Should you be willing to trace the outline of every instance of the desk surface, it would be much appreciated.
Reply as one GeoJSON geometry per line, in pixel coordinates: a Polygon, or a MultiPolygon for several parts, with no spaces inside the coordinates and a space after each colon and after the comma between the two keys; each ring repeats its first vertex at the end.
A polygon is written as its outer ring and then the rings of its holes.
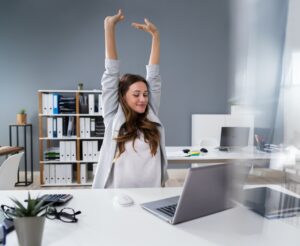
{"type": "Polygon", "coordinates": [[[285,158],[286,153],[282,152],[274,153],[267,153],[258,151],[252,148],[248,148],[243,150],[226,152],[227,151],[220,151],[214,148],[207,148],[208,153],[202,153],[198,156],[194,156],[186,157],[182,150],[185,149],[189,149],[192,151],[199,151],[201,147],[191,146],[166,146],[167,158],[169,163],[174,163],[178,162],[187,163],[206,163],[220,161],[224,162],[234,160],[244,161],[251,160],[268,160],[272,159],[285,158]]]}
{"type": "MultiPolygon", "coordinates": [[[[148,189],[140,189],[106,190],[102,189],[94,190],[90,189],[80,190],[62,190],[32,191],[32,194],[37,194],[62,192],[72,193],[75,197],[66,205],[77,210],[81,210],[82,214],[78,216],[80,222],[73,224],[67,224],[57,220],[46,220],[43,241],[43,245],[61,246],[70,245],[103,245],[108,246],[112,245],[121,246],[126,245],[131,246],[138,245],[148,246],[169,245],[174,246],[191,245],[231,245],[270,245],[274,246],[279,245],[299,245],[300,239],[300,218],[296,217],[284,219],[268,220],[250,211],[243,207],[238,207],[177,225],[171,225],[166,222],[159,219],[141,208],[139,204],[145,202],[163,198],[180,194],[181,188],[150,188],[148,189]],[[120,193],[125,193],[131,196],[135,201],[135,205],[130,207],[120,207],[113,204],[113,197],[120,193]]],[[[12,204],[8,197],[27,198],[27,191],[0,191],[0,198],[1,204],[12,204]]],[[[7,242],[8,245],[17,245],[17,240],[16,233],[13,232],[8,235],[7,242]]]]}

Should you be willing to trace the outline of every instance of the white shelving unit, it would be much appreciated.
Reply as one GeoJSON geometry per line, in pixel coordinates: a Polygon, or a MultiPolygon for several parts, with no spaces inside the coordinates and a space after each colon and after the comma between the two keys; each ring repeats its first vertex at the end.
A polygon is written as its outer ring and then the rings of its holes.
{"type": "MultiPolygon", "coordinates": [[[[40,186],[85,186],[92,185],[92,176],[90,175],[88,179],[83,182],[81,180],[81,164],[88,165],[91,170],[91,165],[95,163],[95,160],[91,161],[82,160],[83,156],[82,149],[82,141],[98,141],[98,150],[102,144],[103,136],[91,137],[80,137],[80,118],[93,118],[102,117],[101,110],[98,112],[88,114],[86,113],[80,113],[80,96],[92,94],[97,95],[101,94],[100,90],[38,90],[39,120],[39,139],[40,173],[40,186]],[[75,106],[76,110],[75,113],[65,114],[67,113],[57,113],[59,114],[48,113],[43,110],[43,94],[58,94],[62,96],[75,98],[75,106]],[[47,132],[48,127],[47,124],[47,118],[69,117],[71,116],[75,117],[75,130],[76,136],[48,137],[47,132]],[[45,151],[52,147],[58,147],[61,141],[76,141],[76,161],[47,160],[44,159],[44,155],[45,151]],[[69,165],[72,164],[72,182],[66,183],[53,183],[46,182],[44,175],[45,165],[55,165],[55,169],[59,165],[69,165]]],[[[87,175],[92,172],[87,171],[87,175]]],[[[94,104],[98,101],[95,99],[94,104]]]]}

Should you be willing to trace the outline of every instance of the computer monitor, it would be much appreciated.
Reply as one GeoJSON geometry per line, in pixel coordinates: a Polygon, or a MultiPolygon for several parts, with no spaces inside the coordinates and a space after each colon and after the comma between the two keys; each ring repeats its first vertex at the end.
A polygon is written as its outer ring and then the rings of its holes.
{"type": "Polygon", "coordinates": [[[221,136],[220,143],[220,147],[230,148],[239,147],[244,147],[248,146],[249,139],[249,135],[250,127],[222,127],[221,130],[221,136]]]}

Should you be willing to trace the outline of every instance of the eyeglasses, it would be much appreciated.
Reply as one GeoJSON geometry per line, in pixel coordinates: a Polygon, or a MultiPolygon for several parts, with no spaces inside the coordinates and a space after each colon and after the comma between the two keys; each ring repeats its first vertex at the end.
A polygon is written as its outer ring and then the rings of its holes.
{"type": "Polygon", "coordinates": [[[46,210],[46,217],[51,220],[58,219],[64,222],[69,223],[74,223],[78,221],[77,217],[75,216],[81,214],[81,211],[79,211],[75,212],[75,210],[71,208],[64,208],[59,211],[57,211],[55,207],[48,206],[46,210]]]}
{"type": "Polygon", "coordinates": [[[13,216],[12,216],[14,213],[15,208],[14,210],[14,208],[6,205],[1,205],[2,215],[3,216],[8,219],[11,220],[13,220],[13,216]]]}
{"type": "Polygon", "coordinates": [[[6,244],[6,236],[7,232],[6,229],[4,225],[0,225],[0,246],[4,245],[3,246],[6,244]]]}

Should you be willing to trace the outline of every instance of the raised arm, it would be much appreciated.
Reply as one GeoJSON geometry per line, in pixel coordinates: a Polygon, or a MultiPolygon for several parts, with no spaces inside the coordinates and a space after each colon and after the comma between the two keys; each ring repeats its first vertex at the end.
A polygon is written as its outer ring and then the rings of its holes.
{"type": "Polygon", "coordinates": [[[110,59],[117,60],[118,58],[116,45],[115,36],[115,28],[116,24],[124,19],[124,16],[121,10],[119,10],[117,14],[112,16],[107,16],[104,21],[105,39],[105,55],[106,59],[110,59]]]}
{"type": "Polygon", "coordinates": [[[136,28],[144,31],[150,34],[152,37],[151,51],[150,53],[149,64],[150,65],[146,66],[147,70],[147,74],[146,79],[149,83],[150,89],[149,103],[153,110],[155,114],[158,114],[160,104],[161,88],[161,78],[159,73],[160,51],[160,37],[159,32],[155,25],[146,19],[144,24],[136,23],[132,23],[132,26],[136,28]]]}
{"type": "Polygon", "coordinates": [[[144,24],[138,23],[132,23],[132,26],[136,28],[144,31],[149,33],[152,37],[152,42],[150,56],[149,61],[149,65],[155,64],[159,64],[160,58],[160,37],[159,32],[155,25],[145,18],[144,21],[145,22],[144,24]]]}

